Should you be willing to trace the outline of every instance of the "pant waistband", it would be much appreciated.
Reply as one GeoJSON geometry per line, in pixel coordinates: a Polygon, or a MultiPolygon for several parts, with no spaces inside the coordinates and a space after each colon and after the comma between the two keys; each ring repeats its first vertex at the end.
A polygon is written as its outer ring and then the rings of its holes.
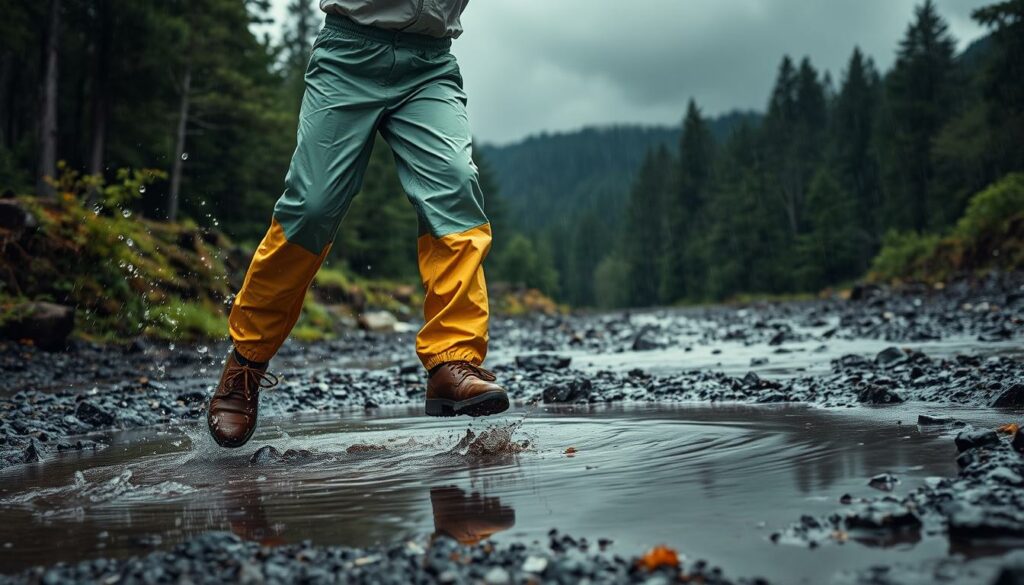
{"type": "Polygon", "coordinates": [[[326,14],[325,28],[350,34],[372,41],[426,49],[449,49],[451,45],[451,38],[440,38],[419,34],[387,29],[360,24],[347,17],[336,14],[326,14]]]}

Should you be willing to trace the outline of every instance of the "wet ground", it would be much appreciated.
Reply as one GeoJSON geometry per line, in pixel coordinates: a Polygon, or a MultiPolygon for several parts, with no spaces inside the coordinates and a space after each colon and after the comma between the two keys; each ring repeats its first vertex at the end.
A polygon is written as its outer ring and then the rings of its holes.
{"type": "MultiPolygon", "coordinates": [[[[940,536],[919,535],[903,542],[865,540],[826,550],[774,545],[769,537],[794,519],[794,511],[821,515],[836,509],[839,494],[869,496],[879,492],[866,479],[885,472],[899,477],[894,493],[907,493],[930,478],[955,474],[954,450],[947,429],[916,426],[919,407],[833,411],[808,406],[656,405],[538,407],[518,410],[488,424],[423,418],[417,408],[392,408],[280,420],[265,424],[249,446],[235,452],[216,448],[199,427],[114,434],[107,449],[7,471],[0,479],[0,563],[10,571],[38,564],[106,556],[129,556],[154,548],[165,548],[211,530],[234,532],[243,538],[269,544],[296,543],[309,539],[319,544],[364,547],[439,533],[471,544],[490,535],[498,543],[543,540],[552,527],[596,541],[608,537],[607,551],[635,556],[658,543],[668,543],[689,555],[727,564],[735,574],[763,576],[780,583],[821,583],[838,571],[894,561],[944,558],[949,544],[940,536]]],[[[932,409],[928,411],[989,427],[1004,420],[986,409],[932,409]]]]}
{"type": "Polygon", "coordinates": [[[417,364],[408,362],[410,336],[358,334],[310,347],[288,346],[273,367],[285,377],[281,388],[264,396],[260,431],[246,448],[228,452],[213,446],[198,421],[223,348],[217,345],[182,347],[141,343],[121,349],[82,345],[59,357],[16,346],[0,347],[0,370],[12,384],[0,397],[0,573],[20,575],[13,580],[165,582],[192,580],[426,582],[637,581],[699,577],[708,583],[742,582],[760,576],[773,583],[987,583],[1024,565],[1024,486],[1024,433],[991,430],[1019,419],[1024,407],[1024,296],[1019,277],[938,291],[860,291],[861,299],[496,321],[491,363],[517,404],[507,415],[483,422],[422,417],[423,379],[417,364]],[[642,553],[664,543],[686,555],[681,564],[650,572],[642,553]]]}

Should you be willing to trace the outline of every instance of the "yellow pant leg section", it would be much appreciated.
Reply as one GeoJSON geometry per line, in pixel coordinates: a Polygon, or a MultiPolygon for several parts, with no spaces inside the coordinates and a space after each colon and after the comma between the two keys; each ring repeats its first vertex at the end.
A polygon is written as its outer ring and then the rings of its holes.
{"type": "Polygon", "coordinates": [[[275,218],[255,253],[244,280],[241,290],[235,298],[229,318],[229,330],[236,349],[246,359],[258,362],[269,361],[287,338],[299,317],[306,292],[330,248],[327,244],[318,256],[301,246],[288,242],[280,225],[275,218]]]}
{"type": "Polygon", "coordinates": [[[489,310],[486,284],[482,264],[491,246],[491,231],[488,223],[464,231],[436,238],[427,233],[418,239],[418,260],[425,291],[424,308],[425,323],[417,337],[416,350],[421,361],[428,370],[445,362],[463,360],[479,365],[483,362],[487,352],[489,310]]]}

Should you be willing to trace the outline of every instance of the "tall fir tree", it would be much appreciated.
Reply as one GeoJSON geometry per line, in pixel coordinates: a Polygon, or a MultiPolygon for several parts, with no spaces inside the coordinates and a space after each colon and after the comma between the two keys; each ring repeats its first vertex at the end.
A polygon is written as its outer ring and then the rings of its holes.
{"type": "Polygon", "coordinates": [[[690,99],[684,120],[679,152],[679,163],[676,168],[674,188],[665,201],[665,215],[667,223],[663,261],[663,272],[660,295],[663,302],[669,303],[685,298],[694,299],[699,297],[706,267],[705,263],[696,250],[707,196],[706,192],[711,176],[714,154],[714,139],[695,101],[690,99]]]}
{"type": "Polygon", "coordinates": [[[927,0],[915,10],[915,17],[900,42],[894,67],[886,80],[886,118],[879,128],[886,146],[883,156],[886,200],[885,215],[890,228],[922,230],[933,226],[933,213],[942,203],[937,201],[934,185],[935,171],[932,156],[932,148],[939,133],[954,111],[955,61],[955,42],[932,0],[927,0]]]}
{"type": "Polygon", "coordinates": [[[624,234],[625,260],[630,268],[627,277],[630,286],[629,303],[634,306],[650,306],[658,303],[660,299],[662,267],[661,254],[665,244],[665,225],[664,202],[672,187],[672,157],[666,147],[660,146],[648,152],[640,168],[627,205],[627,221],[624,234]]]}
{"type": "Polygon", "coordinates": [[[857,245],[859,262],[863,270],[876,251],[881,239],[879,224],[882,203],[878,155],[874,140],[875,116],[880,100],[880,83],[878,75],[871,60],[863,55],[859,48],[855,48],[848,62],[834,106],[831,129],[830,162],[835,177],[849,192],[854,201],[853,212],[850,221],[858,227],[852,236],[857,245]]]}

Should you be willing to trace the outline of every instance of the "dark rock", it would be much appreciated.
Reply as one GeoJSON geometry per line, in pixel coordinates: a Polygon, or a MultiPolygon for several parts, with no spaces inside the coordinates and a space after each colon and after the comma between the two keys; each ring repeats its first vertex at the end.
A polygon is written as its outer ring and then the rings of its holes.
{"type": "Polygon", "coordinates": [[[950,539],[956,541],[972,541],[988,539],[1024,538],[1024,516],[1020,510],[1015,508],[1009,509],[998,506],[984,505],[963,502],[959,502],[954,505],[948,519],[948,527],[950,539]]]}
{"type": "Polygon", "coordinates": [[[82,422],[95,428],[102,428],[112,426],[115,420],[114,415],[100,407],[87,400],[80,401],[75,410],[75,416],[82,422]]]}
{"type": "Polygon", "coordinates": [[[765,365],[769,363],[769,358],[752,358],[750,361],[750,366],[753,367],[765,365]]]}
{"type": "Polygon", "coordinates": [[[889,367],[903,363],[909,360],[905,352],[898,348],[890,346],[877,354],[874,361],[878,365],[882,367],[889,367]]]}
{"type": "Polygon", "coordinates": [[[1012,566],[1002,567],[997,577],[991,585],[1024,585],[1024,565],[1020,566],[1012,566]]]}
{"type": "Polygon", "coordinates": [[[886,388],[875,385],[870,385],[862,389],[858,394],[858,400],[860,403],[873,404],[893,404],[902,403],[903,399],[896,393],[886,388]]]}
{"type": "Polygon", "coordinates": [[[191,391],[189,392],[184,392],[177,395],[176,400],[188,405],[193,404],[201,404],[205,402],[207,398],[206,393],[195,391],[191,391]]]}
{"type": "Polygon", "coordinates": [[[585,378],[579,378],[567,382],[550,386],[543,391],[543,403],[558,403],[575,402],[589,399],[593,389],[591,381],[585,378]]]}
{"type": "Polygon", "coordinates": [[[41,455],[34,439],[30,439],[28,447],[24,450],[23,461],[27,463],[37,462],[41,461],[41,455]]]}
{"type": "Polygon", "coordinates": [[[648,325],[641,329],[641,331],[634,337],[631,348],[634,351],[649,351],[663,348],[665,344],[655,337],[655,330],[653,326],[648,325]]]}
{"type": "Polygon", "coordinates": [[[923,414],[918,417],[917,424],[923,426],[929,426],[948,425],[953,423],[953,418],[937,417],[923,414]]]}
{"type": "Polygon", "coordinates": [[[1024,383],[1017,382],[1013,384],[999,396],[996,399],[992,404],[993,407],[1003,408],[1004,407],[1009,408],[1010,407],[1017,408],[1024,407],[1024,383]]]}
{"type": "Polygon", "coordinates": [[[282,455],[274,446],[267,445],[260,448],[250,457],[249,461],[250,465],[264,465],[281,459],[282,455]]]}
{"type": "Polygon", "coordinates": [[[988,429],[981,429],[977,430],[969,429],[960,432],[955,438],[955,443],[959,452],[963,452],[980,447],[984,447],[998,445],[1000,441],[996,432],[988,429]]]}
{"type": "Polygon", "coordinates": [[[900,483],[899,478],[892,474],[888,473],[882,473],[871,478],[868,483],[869,487],[883,491],[889,492],[895,489],[896,485],[900,483]]]}
{"type": "Polygon", "coordinates": [[[1024,434],[1019,428],[1014,434],[1011,443],[1012,448],[1018,452],[1024,454],[1024,434]]]}
{"type": "Polygon", "coordinates": [[[516,356],[515,361],[516,365],[520,368],[530,370],[558,370],[568,368],[571,363],[571,357],[552,354],[536,354],[532,355],[526,355],[516,356]]]}
{"type": "Polygon", "coordinates": [[[881,501],[855,505],[845,515],[844,520],[845,526],[849,529],[880,530],[894,530],[919,529],[922,523],[918,515],[904,505],[894,502],[881,501]]]}
{"type": "Polygon", "coordinates": [[[0,328],[0,334],[9,339],[16,340],[28,339],[39,348],[49,351],[65,350],[67,338],[74,328],[75,317],[74,308],[47,302],[27,302],[16,306],[11,310],[0,328]]]}
{"type": "Polygon", "coordinates": [[[873,368],[873,362],[870,361],[862,356],[854,354],[847,354],[834,361],[834,364],[841,368],[857,369],[858,370],[873,368]]]}

